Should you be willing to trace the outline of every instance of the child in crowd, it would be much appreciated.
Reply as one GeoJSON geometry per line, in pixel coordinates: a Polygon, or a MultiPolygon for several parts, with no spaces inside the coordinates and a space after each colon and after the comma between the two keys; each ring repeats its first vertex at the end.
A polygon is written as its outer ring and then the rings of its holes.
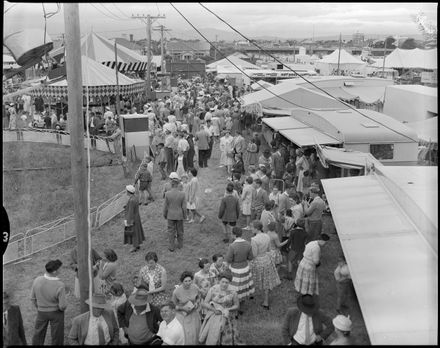
{"type": "Polygon", "coordinates": [[[226,262],[224,260],[224,256],[221,254],[217,253],[212,256],[212,263],[209,270],[210,271],[210,275],[212,278],[214,282],[214,284],[218,284],[219,282],[218,276],[222,273],[228,269],[226,262]]]}
{"type": "Polygon", "coordinates": [[[166,165],[166,156],[165,152],[164,143],[159,143],[157,146],[158,156],[157,156],[159,168],[161,175],[161,179],[164,180],[168,177],[167,176],[165,169],[166,165]]]}

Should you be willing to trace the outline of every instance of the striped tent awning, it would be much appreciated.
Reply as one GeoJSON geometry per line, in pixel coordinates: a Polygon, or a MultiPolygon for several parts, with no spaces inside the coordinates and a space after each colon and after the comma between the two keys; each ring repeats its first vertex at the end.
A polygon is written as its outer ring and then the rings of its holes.
{"type": "MultiPolygon", "coordinates": [[[[81,64],[82,74],[83,94],[86,95],[88,91],[90,97],[101,97],[115,95],[117,94],[117,87],[115,70],[113,70],[85,56],[82,56],[81,64]]],[[[67,79],[66,79],[47,85],[43,85],[40,87],[29,92],[32,96],[61,97],[67,96],[68,92],[67,83],[67,79]]],[[[118,77],[119,93],[122,95],[131,95],[146,92],[146,82],[141,80],[134,80],[120,73],[119,72],[118,77]]]]}
{"type": "MultiPolygon", "coordinates": [[[[81,54],[86,56],[113,69],[114,69],[116,64],[115,57],[115,43],[93,32],[84,35],[81,39],[81,54]]],[[[139,72],[147,70],[148,58],[149,57],[141,55],[136,52],[121,45],[117,45],[116,53],[118,64],[118,71],[123,72],[139,72]]],[[[64,56],[65,52],[65,47],[60,47],[49,52],[49,57],[56,58],[64,56]]]]}

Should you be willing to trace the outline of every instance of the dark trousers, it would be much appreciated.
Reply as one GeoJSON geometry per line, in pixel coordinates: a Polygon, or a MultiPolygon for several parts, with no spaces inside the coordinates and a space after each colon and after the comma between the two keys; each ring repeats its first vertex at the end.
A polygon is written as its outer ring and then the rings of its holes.
{"type": "Polygon", "coordinates": [[[189,149],[191,150],[188,150],[187,159],[187,164],[188,168],[194,168],[194,159],[195,151],[193,149],[189,149]]]}
{"type": "Polygon", "coordinates": [[[166,179],[167,177],[166,170],[165,172],[166,162],[162,162],[160,163],[159,164],[159,170],[161,174],[162,179],[166,179]]]}
{"type": "Polygon", "coordinates": [[[347,305],[346,304],[348,297],[350,293],[352,281],[349,279],[342,281],[336,283],[337,289],[337,299],[336,310],[340,310],[347,305]]]}
{"type": "Polygon", "coordinates": [[[58,311],[46,312],[38,311],[35,326],[35,331],[32,340],[32,345],[36,345],[40,346],[44,345],[45,338],[49,322],[51,327],[51,331],[52,345],[64,345],[64,311],[58,311]]]}
{"type": "Polygon", "coordinates": [[[183,247],[183,239],[184,229],[183,220],[167,220],[168,224],[168,226],[169,249],[170,249],[174,250],[175,246],[175,240],[177,237],[177,246],[179,249],[183,247]]]}
{"type": "Polygon", "coordinates": [[[188,157],[188,151],[185,151],[183,154],[184,158],[183,156],[183,164],[185,172],[188,170],[188,161],[187,163],[188,157]]]}
{"type": "Polygon", "coordinates": [[[169,174],[174,171],[174,153],[172,148],[166,147],[165,150],[166,150],[167,168],[167,173],[169,174]]]}
{"type": "Polygon", "coordinates": [[[210,150],[206,149],[208,150],[199,150],[199,167],[203,168],[204,167],[208,167],[207,160],[208,162],[208,151],[210,150]]]}
{"type": "Polygon", "coordinates": [[[307,231],[309,235],[309,241],[312,241],[317,240],[322,232],[322,220],[309,220],[309,230],[307,231]]]}

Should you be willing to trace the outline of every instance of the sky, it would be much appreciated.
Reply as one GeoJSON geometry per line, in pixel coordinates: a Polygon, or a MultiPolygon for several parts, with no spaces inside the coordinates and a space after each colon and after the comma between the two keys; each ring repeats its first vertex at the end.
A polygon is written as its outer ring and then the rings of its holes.
{"type": "MultiPolygon", "coordinates": [[[[308,38],[335,35],[350,35],[358,31],[365,34],[386,35],[420,34],[411,17],[422,11],[432,23],[437,23],[437,3],[309,3],[256,3],[203,3],[206,6],[238,30],[248,37],[275,36],[289,38],[308,38]]],[[[189,39],[193,30],[189,25],[172,7],[169,3],[79,3],[81,35],[92,30],[106,37],[121,37],[121,34],[134,34],[134,39],[138,40],[146,37],[146,24],[139,19],[132,19],[131,15],[166,15],[165,19],[155,20],[154,25],[163,25],[172,30],[168,35],[172,37],[173,33],[185,32],[189,39]]],[[[4,34],[27,28],[37,28],[44,29],[43,7],[41,3],[21,3],[5,2],[4,11],[4,34]]],[[[209,28],[232,32],[232,30],[196,3],[175,3],[174,5],[200,30],[209,28]]],[[[60,12],[47,19],[47,31],[53,40],[65,32],[64,23],[63,5],[61,5],[60,12]]],[[[43,3],[47,13],[56,12],[57,8],[56,3],[43,3]]],[[[159,39],[159,32],[153,32],[153,39],[159,39]]]]}

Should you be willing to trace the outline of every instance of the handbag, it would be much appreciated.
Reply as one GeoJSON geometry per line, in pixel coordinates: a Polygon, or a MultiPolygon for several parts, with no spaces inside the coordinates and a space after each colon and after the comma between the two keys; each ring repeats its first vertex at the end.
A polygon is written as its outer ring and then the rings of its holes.
{"type": "Polygon", "coordinates": [[[162,345],[163,343],[163,341],[161,337],[155,334],[155,335],[146,342],[143,344],[148,345],[162,345]]]}
{"type": "Polygon", "coordinates": [[[127,237],[132,237],[134,232],[134,225],[130,225],[132,226],[125,226],[124,229],[124,236],[127,237]]]}

